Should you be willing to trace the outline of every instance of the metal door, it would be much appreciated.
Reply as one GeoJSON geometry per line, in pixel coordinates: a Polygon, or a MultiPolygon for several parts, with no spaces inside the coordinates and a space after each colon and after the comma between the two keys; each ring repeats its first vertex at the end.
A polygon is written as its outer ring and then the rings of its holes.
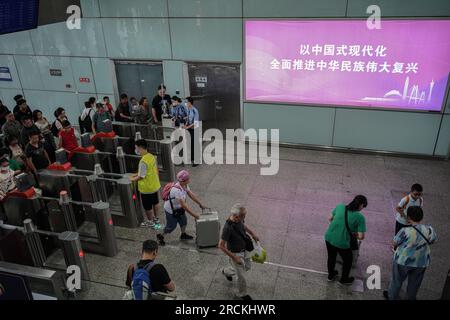
{"type": "Polygon", "coordinates": [[[120,61],[116,61],[115,64],[118,88],[119,90],[119,94],[126,93],[130,99],[130,97],[134,97],[139,101],[140,98],[145,96],[151,101],[152,97],[156,94],[157,88],[163,81],[163,69],[161,63],[126,62],[120,61]]]}
{"type": "Polygon", "coordinates": [[[240,127],[240,68],[239,64],[203,63],[189,63],[188,66],[190,92],[195,101],[194,104],[198,109],[204,130],[211,128],[218,128],[224,135],[226,129],[235,129],[240,127]]]}

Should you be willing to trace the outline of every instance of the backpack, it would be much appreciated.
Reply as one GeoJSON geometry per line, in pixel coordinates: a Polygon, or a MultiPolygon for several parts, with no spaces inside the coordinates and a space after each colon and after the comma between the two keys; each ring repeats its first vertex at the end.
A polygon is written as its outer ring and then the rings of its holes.
{"type": "Polygon", "coordinates": [[[162,192],[162,198],[164,201],[168,201],[169,199],[171,189],[174,187],[180,190],[182,190],[181,187],[176,185],[176,182],[170,182],[165,185],[162,192]]]}
{"type": "Polygon", "coordinates": [[[133,300],[147,300],[151,294],[152,290],[149,273],[155,264],[153,261],[146,265],[142,268],[137,268],[137,264],[132,279],[131,288],[133,300]]]}
{"type": "Polygon", "coordinates": [[[81,134],[88,132],[92,132],[92,120],[90,116],[92,109],[92,107],[88,112],[84,120],[81,120],[81,116],[78,118],[81,134]]]}
{"type": "Polygon", "coordinates": [[[58,137],[59,131],[59,130],[56,125],[56,121],[59,121],[60,123],[60,120],[56,119],[53,123],[50,130],[54,137],[58,137]]]}
{"type": "MultiPolygon", "coordinates": [[[[406,196],[406,200],[404,205],[403,205],[402,209],[406,209],[407,206],[410,201],[410,196],[408,193],[406,196]]],[[[423,201],[421,197],[419,198],[420,202],[420,206],[422,206],[423,201]]]]}

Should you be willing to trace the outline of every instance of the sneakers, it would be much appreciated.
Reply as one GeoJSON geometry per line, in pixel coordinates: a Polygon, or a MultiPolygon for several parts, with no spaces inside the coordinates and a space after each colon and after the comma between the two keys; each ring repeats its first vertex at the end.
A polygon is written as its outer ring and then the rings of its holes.
{"type": "Polygon", "coordinates": [[[180,237],[180,240],[191,240],[194,238],[186,233],[182,233],[180,237]]]}
{"type": "Polygon", "coordinates": [[[346,286],[352,285],[355,279],[354,277],[350,277],[346,279],[341,279],[339,282],[339,284],[344,285],[348,285],[346,286]]]}
{"type": "Polygon", "coordinates": [[[145,221],[143,221],[140,226],[143,227],[147,227],[154,228],[155,225],[153,221],[147,220],[145,221]]]}
{"type": "Polygon", "coordinates": [[[222,273],[228,281],[232,281],[233,280],[232,276],[230,276],[225,274],[224,270],[222,270],[222,273]]]}
{"type": "Polygon", "coordinates": [[[159,230],[161,229],[161,225],[159,220],[160,219],[156,218],[153,220],[154,226],[152,228],[155,230],[159,230]]]}
{"type": "Polygon", "coordinates": [[[335,281],[333,280],[336,280],[336,276],[338,275],[338,271],[336,270],[334,270],[333,275],[330,276],[329,274],[327,280],[329,282],[335,281]]]}
{"type": "Polygon", "coordinates": [[[165,245],[164,236],[161,234],[157,234],[157,236],[158,242],[160,246],[164,246],[165,245]]]}

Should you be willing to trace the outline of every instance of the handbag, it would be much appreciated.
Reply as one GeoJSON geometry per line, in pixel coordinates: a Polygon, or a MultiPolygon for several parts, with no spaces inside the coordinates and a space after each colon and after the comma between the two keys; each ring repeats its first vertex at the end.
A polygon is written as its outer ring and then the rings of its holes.
{"type": "Polygon", "coordinates": [[[349,208],[345,207],[345,223],[348,234],[349,232],[350,238],[350,249],[353,250],[358,250],[359,248],[359,246],[358,239],[354,236],[349,227],[348,220],[348,209],[349,208]]]}
{"type": "Polygon", "coordinates": [[[185,214],[185,209],[181,207],[182,208],[174,209],[172,201],[170,195],[170,190],[169,193],[168,197],[169,201],[172,211],[172,215],[176,218],[178,218],[185,214]]]}
{"type": "Polygon", "coordinates": [[[261,263],[262,264],[266,261],[267,255],[266,251],[261,245],[259,241],[257,241],[255,246],[254,253],[251,258],[253,262],[261,263]]]}

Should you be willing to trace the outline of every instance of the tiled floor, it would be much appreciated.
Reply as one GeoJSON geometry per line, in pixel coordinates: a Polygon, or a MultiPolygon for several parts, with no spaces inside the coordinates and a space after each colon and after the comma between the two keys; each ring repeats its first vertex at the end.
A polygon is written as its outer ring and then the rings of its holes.
{"type": "MultiPolygon", "coordinates": [[[[219,212],[222,225],[228,215],[230,207],[236,202],[242,202],[248,205],[248,217],[246,223],[257,232],[268,252],[268,261],[274,264],[254,265],[248,276],[249,293],[256,299],[381,299],[381,290],[369,290],[365,285],[363,292],[341,287],[335,283],[328,284],[323,273],[326,269],[326,251],[323,235],[327,227],[327,217],[336,204],[349,201],[357,194],[367,195],[369,206],[362,212],[366,215],[367,229],[366,238],[363,242],[358,263],[353,272],[357,278],[365,282],[367,275],[366,270],[369,265],[377,265],[381,267],[382,287],[386,287],[390,272],[391,258],[390,244],[394,227],[393,207],[414,182],[420,182],[424,187],[424,199],[425,223],[433,225],[438,235],[438,241],[432,248],[432,263],[426,274],[419,295],[420,299],[439,299],[450,262],[450,202],[447,197],[450,193],[450,162],[381,156],[280,148],[280,170],[276,176],[259,176],[259,165],[203,165],[188,169],[192,174],[191,187],[207,204],[219,212]]],[[[193,243],[182,243],[178,240],[179,229],[167,237],[167,246],[160,249],[158,260],[165,265],[176,285],[176,293],[179,299],[231,299],[235,288],[221,275],[221,268],[227,264],[227,258],[216,248],[198,251],[193,243]]],[[[120,299],[125,291],[124,282],[127,265],[134,262],[139,258],[141,243],[144,239],[155,238],[155,232],[148,229],[128,229],[116,227],[120,254],[112,258],[90,254],[86,255],[92,282],[90,290],[81,295],[87,299],[120,299]]],[[[193,220],[189,219],[188,232],[195,233],[193,220]]]]}

